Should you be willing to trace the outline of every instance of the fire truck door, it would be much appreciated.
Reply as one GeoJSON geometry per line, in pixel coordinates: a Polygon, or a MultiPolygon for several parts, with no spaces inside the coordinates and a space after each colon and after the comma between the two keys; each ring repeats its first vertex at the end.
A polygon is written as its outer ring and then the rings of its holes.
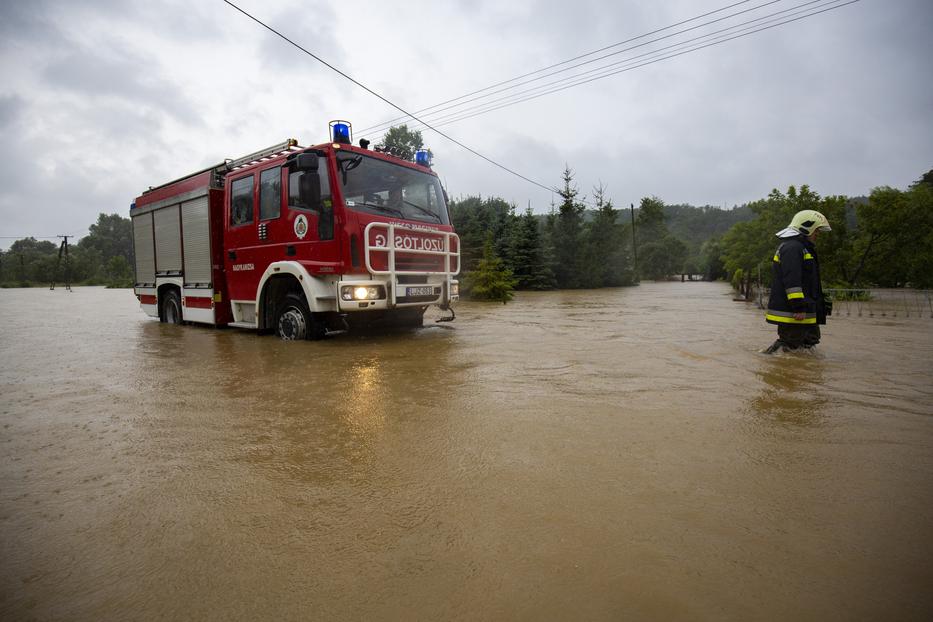
{"type": "Polygon", "coordinates": [[[257,197],[259,184],[255,173],[249,173],[243,176],[232,178],[227,195],[225,235],[225,268],[228,288],[231,301],[255,301],[259,279],[265,268],[261,261],[259,233],[260,220],[257,197]]]}
{"type": "Polygon", "coordinates": [[[285,241],[285,252],[293,254],[295,258],[336,264],[340,258],[336,231],[335,212],[326,160],[322,157],[318,171],[283,171],[283,179],[286,189],[286,209],[280,224],[281,240],[285,241]],[[300,189],[302,175],[317,175],[320,185],[320,199],[316,205],[306,205],[301,196],[300,189]]]}

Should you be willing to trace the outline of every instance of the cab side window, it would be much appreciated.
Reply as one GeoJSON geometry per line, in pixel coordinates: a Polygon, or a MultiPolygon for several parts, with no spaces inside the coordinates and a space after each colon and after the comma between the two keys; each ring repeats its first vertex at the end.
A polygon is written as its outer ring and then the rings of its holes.
{"type": "Polygon", "coordinates": [[[253,222],[253,176],[232,180],[231,187],[231,226],[237,226],[253,222]]]}
{"type": "Polygon", "coordinates": [[[288,182],[288,204],[290,208],[304,211],[308,211],[318,214],[318,240],[332,240],[334,233],[334,218],[333,203],[327,170],[326,163],[322,158],[320,169],[316,172],[320,179],[321,195],[321,203],[317,206],[308,206],[301,203],[299,189],[302,175],[315,173],[298,171],[290,172],[288,182]]]}
{"type": "Polygon", "coordinates": [[[264,220],[278,218],[280,214],[281,198],[281,167],[263,170],[260,175],[260,200],[259,219],[264,220]]]}

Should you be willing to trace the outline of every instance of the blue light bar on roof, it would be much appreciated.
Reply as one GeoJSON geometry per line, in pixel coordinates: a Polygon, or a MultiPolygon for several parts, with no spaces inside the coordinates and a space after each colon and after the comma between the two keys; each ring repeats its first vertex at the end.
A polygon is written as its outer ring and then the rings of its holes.
{"type": "Polygon", "coordinates": [[[351,144],[351,132],[352,124],[346,121],[336,120],[329,123],[332,142],[342,144],[351,144]]]}
{"type": "Polygon", "coordinates": [[[430,167],[430,152],[426,149],[419,149],[415,154],[415,162],[421,166],[430,167]]]}

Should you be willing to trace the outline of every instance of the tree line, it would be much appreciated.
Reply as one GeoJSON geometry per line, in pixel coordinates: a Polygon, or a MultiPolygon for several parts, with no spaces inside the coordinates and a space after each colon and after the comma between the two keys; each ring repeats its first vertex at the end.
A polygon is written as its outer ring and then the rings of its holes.
{"type": "Polygon", "coordinates": [[[637,210],[617,209],[601,184],[593,189],[590,210],[575,183],[573,170],[566,166],[557,195],[560,200],[546,215],[535,215],[529,207],[522,213],[503,199],[472,196],[450,201],[451,218],[461,240],[462,286],[465,295],[483,299],[508,300],[512,289],[529,290],[595,288],[634,285],[642,279],[663,279],[675,274],[716,278],[716,267],[707,262],[707,237],[723,233],[735,223],[753,217],[748,209],[723,210],[709,206],[667,205],[658,197],[642,197],[637,210]]]}
{"type": "Polygon", "coordinates": [[[641,279],[663,279],[678,274],[701,275],[706,280],[729,280],[741,294],[749,295],[753,285],[770,286],[770,260],[779,241],[775,236],[799,210],[814,209],[823,213],[832,224],[832,233],[821,236],[818,246],[822,278],[827,288],[900,287],[933,288],[933,170],[905,190],[885,186],[873,189],[868,197],[821,196],[806,185],[773,191],[765,198],[730,210],[682,205],[668,206],[655,196],[641,199],[634,226],[628,228],[601,186],[594,189],[595,210],[586,210],[573,183],[572,170],[564,170],[561,203],[544,216],[535,216],[529,209],[520,215],[503,199],[472,197],[451,202],[452,218],[462,242],[464,293],[480,298],[507,300],[511,289],[567,289],[633,285],[641,279]]]}
{"type": "Polygon", "coordinates": [[[74,244],[68,244],[67,257],[61,244],[29,237],[17,240],[5,251],[0,251],[0,287],[26,287],[38,285],[48,286],[51,282],[63,283],[67,278],[72,284],[93,285],[104,285],[112,287],[132,287],[134,280],[134,262],[132,228],[130,220],[117,214],[100,214],[97,221],[89,227],[89,233],[74,244]]]}
{"type": "Polygon", "coordinates": [[[706,243],[704,253],[716,276],[729,279],[740,292],[747,294],[753,283],[760,277],[763,285],[770,286],[770,259],[778,241],[773,235],[788,224],[795,213],[805,209],[814,209],[824,214],[831,224],[832,232],[820,236],[817,247],[824,286],[837,288],[896,287],[933,288],[933,169],[904,191],[886,186],[873,189],[868,197],[821,196],[807,186],[789,187],[785,193],[774,189],[767,198],[747,204],[755,218],[735,225],[721,237],[713,238],[706,243]]]}

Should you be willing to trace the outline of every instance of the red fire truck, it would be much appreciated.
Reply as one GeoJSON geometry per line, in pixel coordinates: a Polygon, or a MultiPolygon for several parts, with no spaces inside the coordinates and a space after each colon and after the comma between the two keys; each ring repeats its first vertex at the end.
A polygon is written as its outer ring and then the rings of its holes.
{"type": "Polygon", "coordinates": [[[166,323],[190,322],[274,332],[285,340],[322,338],[327,332],[379,320],[418,326],[430,304],[446,310],[459,298],[459,239],[451,226],[445,193],[436,174],[430,169],[429,152],[419,150],[415,163],[368,147],[368,140],[352,146],[348,122],[331,122],[331,142],[305,148],[290,140],[236,160],[223,162],[143,192],[131,206],[136,262],[135,292],[145,313],[166,323]]]}

